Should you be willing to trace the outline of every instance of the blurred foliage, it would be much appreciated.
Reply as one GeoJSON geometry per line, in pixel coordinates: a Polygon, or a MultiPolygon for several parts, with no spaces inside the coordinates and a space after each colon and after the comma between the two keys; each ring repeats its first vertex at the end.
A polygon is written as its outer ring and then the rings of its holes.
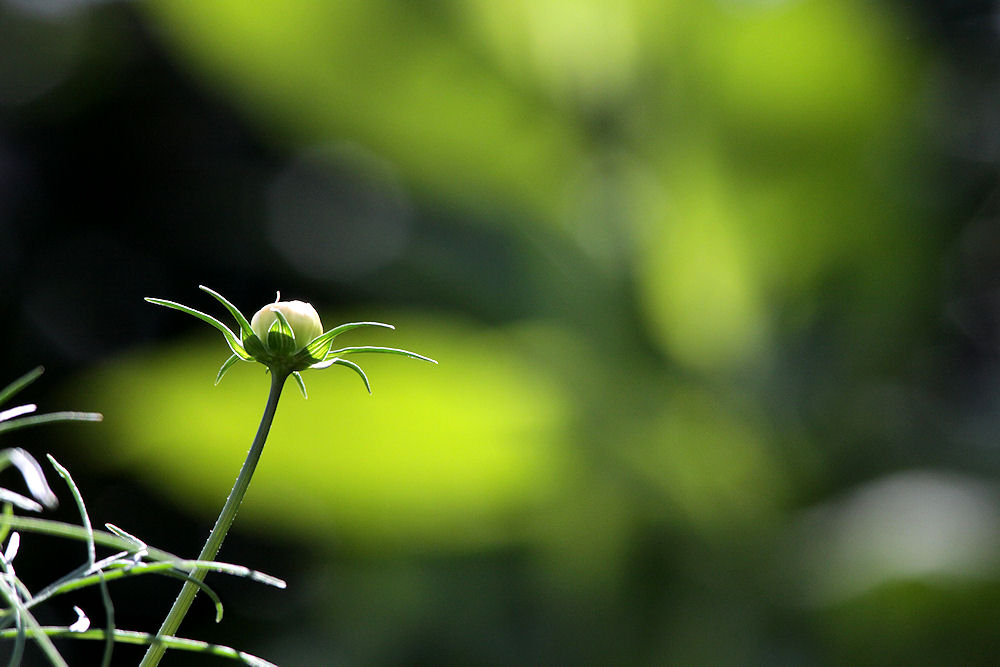
{"type": "Polygon", "coordinates": [[[995,183],[997,41],[994,16],[972,1],[902,7],[858,1],[449,0],[444,2],[159,0],[120,5],[51,0],[41,9],[6,0],[8,64],[0,65],[0,95],[11,140],[0,196],[0,274],[10,285],[0,302],[24,328],[10,334],[14,351],[62,360],[74,404],[104,412],[107,421],[83,454],[98,474],[137,478],[159,503],[208,521],[223,501],[262,409],[267,382],[247,367],[210,386],[226,350],[179,318],[144,306],[143,295],[187,301],[198,282],[216,286],[249,313],[274,292],[315,302],[324,321],[377,318],[400,326],[374,338],[433,356],[439,368],[392,358],[370,360],[371,398],[351,373],[311,374],[309,401],[288,392],[236,531],[285,557],[311,594],[258,612],[270,625],[255,652],[287,664],[886,664],[992,664],[998,596],[999,318],[995,183]]]}
{"type": "Polygon", "coordinates": [[[773,349],[775,308],[808,308],[823,280],[839,271],[862,296],[860,317],[872,318],[858,334],[871,345],[872,331],[904,326],[919,296],[928,238],[921,228],[920,188],[928,175],[915,166],[924,148],[916,112],[919,56],[886,15],[867,5],[814,0],[773,6],[702,3],[513,3],[451,2],[435,7],[363,2],[208,3],[156,2],[149,6],[169,43],[204,77],[230,94],[271,140],[294,148],[349,137],[393,164],[415,192],[473,211],[486,208],[529,235],[538,224],[554,225],[590,256],[591,270],[614,270],[632,277],[650,332],[678,362],[702,369],[740,365],[773,349]]]}
{"type": "MultiPolygon", "coordinates": [[[[447,351],[451,363],[439,374],[408,363],[392,364],[376,358],[360,360],[373,382],[375,393],[370,397],[354,373],[309,373],[305,378],[312,399],[286,392],[267,447],[267,466],[254,475],[254,492],[244,505],[241,521],[260,522],[277,535],[304,531],[316,539],[356,542],[363,547],[433,548],[480,547],[520,536],[515,518],[553,494],[570,456],[565,442],[569,412],[567,398],[550,377],[518,356],[513,341],[503,334],[453,322],[397,319],[408,344],[447,351]]],[[[175,494],[193,512],[207,512],[231,485],[260,415],[260,390],[268,384],[259,367],[236,369],[215,388],[204,372],[221,351],[217,337],[129,355],[80,381],[101,398],[115,416],[116,463],[144,475],[164,493],[175,494]],[[149,430],[150,414],[179,416],[149,430]]],[[[391,344],[393,337],[367,335],[362,344],[391,344]]]]}

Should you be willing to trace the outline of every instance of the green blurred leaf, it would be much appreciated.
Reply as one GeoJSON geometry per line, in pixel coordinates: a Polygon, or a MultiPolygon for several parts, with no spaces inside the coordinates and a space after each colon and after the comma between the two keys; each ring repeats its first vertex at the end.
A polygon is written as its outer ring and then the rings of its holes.
{"type": "Polygon", "coordinates": [[[656,492],[657,513],[684,522],[701,530],[739,526],[746,527],[779,516],[790,494],[788,471],[773,449],[767,433],[752,413],[747,414],[699,389],[688,386],[676,386],[666,395],[659,413],[631,424],[624,430],[622,447],[617,453],[621,461],[656,492]]]}
{"type": "Polygon", "coordinates": [[[33,369],[8,385],[2,390],[0,390],[0,406],[14,396],[41,376],[44,371],[43,367],[40,366],[33,369]]]}
{"type": "Polygon", "coordinates": [[[446,13],[425,12],[419,5],[353,0],[319,4],[308,0],[269,0],[252,3],[223,0],[194,4],[173,0],[160,0],[142,6],[142,11],[158,24],[157,30],[187,64],[236,98],[253,120],[279,132],[280,140],[306,144],[333,136],[351,136],[398,164],[416,184],[434,189],[455,200],[471,202],[480,194],[499,201],[521,202],[528,210],[560,211],[564,175],[581,161],[585,134],[543,98],[512,85],[500,69],[482,58],[477,46],[457,38],[446,13]]]}
{"type": "MultiPolygon", "coordinates": [[[[334,370],[308,371],[312,401],[283,399],[260,465],[236,528],[265,525],[271,530],[347,541],[362,545],[404,545],[408,548],[462,548],[517,539],[514,517],[529,512],[557,487],[565,451],[568,405],[553,379],[521,358],[503,333],[455,322],[402,318],[406,344],[447,358],[442,366],[408,363],[390,355],[374,355],[365,362],[369,373],[378,378],[378,391],[369,397],[347,374],[334,370]]],[[[107,409],[106,423],[112,425],[92,444],[95,460],[110,467],[121,466],[191,510],[209,517],[232,479],[252,438],[267,392],[267,382],[253,365],[237,365],[229,374],[229,381],[213,388],[210,378],[219,351],[209,340],[195,339],[166,349],[145,351],[80,378],[78,387],[107,409]]]]}

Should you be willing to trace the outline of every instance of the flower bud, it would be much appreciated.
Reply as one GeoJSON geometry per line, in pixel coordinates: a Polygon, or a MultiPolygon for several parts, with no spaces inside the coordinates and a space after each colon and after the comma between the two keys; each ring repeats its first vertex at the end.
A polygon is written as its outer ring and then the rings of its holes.
{"type": "Polygon", "coordinates": [[[272,326],[278,318],[274,311],[281,311],[293,331],[294,345],[293,353],[299,351],[315,338],[323,333],[322,325],[318,314],[311,304],[297,301],[281,301],[269,304],[260,309],[251,319],[251,328],[266,346],[268,342],[268,334],[272,326]]]}

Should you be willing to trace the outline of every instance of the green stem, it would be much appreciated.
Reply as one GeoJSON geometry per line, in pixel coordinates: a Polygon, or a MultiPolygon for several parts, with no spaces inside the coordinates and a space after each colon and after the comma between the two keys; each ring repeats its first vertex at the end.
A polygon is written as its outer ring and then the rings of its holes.
{"type": "MultiPolygon", "coordinates": [[[[290,372],[276,372],[272,368],[270,391],[257,433],[233,487],[207,540],[198,557],[199,560],[214,560],[233,522],[245,495],[260,457],[275,414],[282,388],[290,372]]],[[[187,581],[176,599],[157,633],[157,637],[175,635],[198,591],[196,582],[202,582],[209,570],[196,568],[191,574],[192,581],[187,581]]],[[[167,648],[162,642],[154,641],[148,648],[139,667],[154,667],[158,665],[167,648]]]]}

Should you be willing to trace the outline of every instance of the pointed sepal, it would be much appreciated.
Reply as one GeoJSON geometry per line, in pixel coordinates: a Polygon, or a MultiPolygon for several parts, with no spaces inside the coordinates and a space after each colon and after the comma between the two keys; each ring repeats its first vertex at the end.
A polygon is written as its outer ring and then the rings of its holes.
{"type": "Polygon", "coordinates": [[[225,361],[219,370],[215,380],[215,385],[218,385],[228,370],[240,360],[239,356],[234,354],[225,361]]]}
{"type": "Polygon", "coordinates": [[[306,389],[305,384],[300,372],[294,371],[292,374],[292,376],[296,382],[302,394],[304,399],[308,399],[308,395],[306,389]]]}
{"type": "Polygon", "coordinates": [[[438,363],[436,360],[410,351],[396,348],[377,346],[354,346],[332,350],[327,355],[327,359],[353,354],[366,353],[377,353],[399,355],[436,364],[438,363]]]}
{"type": "Polygon", "coordinates": [[[231,313],[238,323],[242,333],[241,339],[244,339],[255,335],[248,321],[238,308],[220,294],[209,288],[203,285],[199,285],[199,289],[209,294],[215,298],[231,313]]]}
{"type": "Polygon", "coordinates": [[[361,378],[364,383],[365,387],[370,395],[372,392],[369,380],[362,368],[357,364],[345,359],[338,358],[331,361],[331,365],[341,365],[349,368],[357,373],[361,378]]]}
{"type": "Polygon", "coordinates": [[[220,321],[209,315],[176,302],[146,296],[145,300],[153,304],[175,309],[186,313],[196,317],[216,328],[224,335],[227,343],[235,354],[245,360],[250,360],[250,356],[243,347],[240,341],[232,330],[220,321]]]}
{"type": "Polygon", "coordinates": [[[334,338],[345,332],[358,328],[368,326],[395,329],[393,325],[377,322],[367,322],[355,322],[342,324],[322,334],[307,344],[305,348],[311,358],[320,360],[325,359],[328,355],[332,346],[334,338]]]}

